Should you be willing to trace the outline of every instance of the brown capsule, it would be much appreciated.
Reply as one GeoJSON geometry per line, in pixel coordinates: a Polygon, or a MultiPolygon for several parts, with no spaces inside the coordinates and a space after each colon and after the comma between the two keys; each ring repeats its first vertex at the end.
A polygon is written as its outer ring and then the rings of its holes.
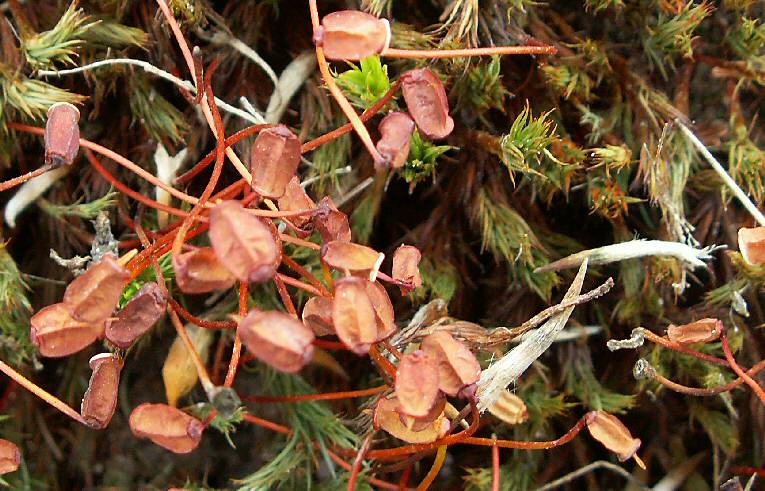
{"type": "Polygon", "coordinates": [[[19,467],[21,462],[21,453],[16,444],[4,439],[0,439],[0,475],[16,471],[19,467]]]}
{"type": "Polygon", "coordinates": [[[765,264],[765,227],[757,227],[753,228],[741,228],[738,232],[738,241],[739,249],[744,259],[748,264],[753,265],[765,264]]]}
{"type": "MultiPolygon", "coordinates": [[[[397,280],[410,284],[414,290],[422,285],[422,281],[419,269],[419,265],[421,258],[421,253],[416,247],[407,245],[401,245],[395,250],[392,261],[392,277],[397,280]]],[[[404,287],[399,287],[402,295],[407,294],[410,290],[404,287]]]]}
{"type": "Polygon", "coordinates": [[[89,363],[92,370],[92,374],[81,404],[81,413],[90,426],[97,429],[105,428],[109,423],[116,409],[121,369],[123,365],[123,360],[115,354],[104,353],[92,357],[89,363]]]}
{"type": "Polygon", "coordinates": [[[141,336],[155,325],[164,315],[167,304],[167,299],[157,283],[147,282],[134,296],[116,315],[115,319],[107,321],[105,332],[105,336],[111,343],[120,348],[125,349],[129,347],[141,336]]]}
{"type": "Polygon", "coordinates": [[[378,402],[375,408],[373,419],[374,428],[380,429],[381,428],[393,436],[409,443],[430,443],[444,436],[449,431],[450,425],[449,420],[445,418],[443,413],[437,416],[430,424],[426,425],[422,429],[418,431],[408,428],[402,421],[398,412],[398,408],[400,404],[397,398],[387,398],[383,397],[378,402]]]}
{"type": "Polygon", "coordinates": [[[113,255],[105,255],[101,261],[90,266],[87,271],[75,279],[68,285],[64,294],[63,302],[69,307],[73,318],[85,322],[99,324],[105,322],[111,315],[118,303],[125,285],[130,276],[127,270],[117,262],[113,255]]]}
{"type": "Polygon", "coordinates": [[[301,151],[299,138],[284,125],[280,125],[263,130],[259,133],[252,146],[251,159],[252,186],[254,191],[264,197],[271,198],[278,198],[283,195],[290,180],[294,177],[300,162],[301,151]]]}
{"type": "Polygon", "coordinates": [[[175,281],[182,292],[189,294],[197,294],[206,293],[216,290],[224,290],[232,287],[236,279],[222,264],[211,247],[203,247],[172,256],[172,262],[175,274],[175,281]]]}
{"type": "Polygon", "coordinates": [[[362,245],[345,241],[332,241],[324,244],[320,254],[322,259],[328,266],[342,271],[369,276],[370,280],[374,281],[380,265],[384,258],[384,254],[362,245]]]}
{"type": "MultiPolygon", "coordinates": [[[[294,211],[310,209],[314,209],[316,205],[313,201],[307,194],[301,185],[298,177],[294,175],[287,185],[284,193],[278,200],[278,206],[281,211],[294,211]]],[[[290,216],[290,221],[298,227],[305,227],[311,223],[312,217],[311,215],[290,216]]]]}
{"type": "Polygon", "coordinates": [[[672,341],[682,344],[705,343],[714,341],[720,338],[723,330],[723,324],[720,320],[712,318],[706,318],[691,323],[678,326],[676,325],[670,325],[667,330],[667,336],[672,341]]]}
{"type": "Polygon", "coordinates": [[[78,153],[80,133],[78,123],[80,116],[79,110],[72,104],[65,102],[60,102],[51,105],[47,112],[47,120],[44,134],[45,156],[45,164],[55,167],[71,164],[78,153]]]}
{"type": "Polygon", "coordinates": [[[240,202],[231,200],[219,203],[210,212],[210,226],[208,234],[214,251],[221,263],[241,282],[263,282],[272,278],[281,260],[281,246],[275,239],[270,229],[257,217],[246,210],[240,202]]]}
{"type": "Polygon", "coordinates": [[[368,280],[355,277],[348,277],[338,280],[335,284],[335,297],[333,303],[332,317],[336,333],[342,342],[357,354],[366,354],[373,343],[378,342],[378,323],[375,309],[367,291],[368,280]]]}
{"type": "Polygon", "coordinates": [[[393,169],[397,169],[403,166],[406,162],[409,153],[411,137],[414,131],[415,124],[411,117],[407,114],[402,112],[391,112],[381,120],[378,127],[381,137],[375,147],[383,158],[385,163],[393,169]]]}
{"type": "Polygon", "coordinates": [[[293,373],[297,372],[312,360],[313,353],[313,342],[315,338],[313,332],[300,321],[284,313],[276,311],[257,311],[253,310],[239,323],[238,332],[244,344],[256,357],[270,366],[282,372],[293,373]]]}
{"type": "Polygon", "coordinates": [[[389,297],[384,287],[378,282],[367,281],[365,284],[368,297],[370,300],[374,309],[377,328],[377,341],[381,341],[391,336],[397,331],[397,327],[395,323],[395,315],[393,307],[389,297]]]}
{"type": "Polygon", "coordinates": [[[314,216],[314,223],[324,242],[339,241],[351,242],[351,232],[347,215],[337,209],[330,197],[326,196],[319,203],[316,214],[314,216]]]}
{"type": "Polygon", "coordinates": [[[480,376],[481,370],[479,362],[468,348],[445,331],[438,331],[427,336],[423,340],[421,348],[430,354],[437,360],[439,377],[439,388],[449,396],[454,396],[468,394],[471,386],[477,382],[480,376]]]}
{"type": "Polygon", "coordinates": [[[382,52],[389,46],[391,34],[388,21],[364,12],[352,10],[345,10],[330,13],[323,18],[320,27],[315,34],[314,41],[316,45],[322,47],[326,58],[330,60],[336,60],[357,61],[382,52]]]}
{"type": "Polygon", "coordinates": [[[436,74],[427,68],[409,70],[401,76],[402,90],[409,112],[421,133],[429,139],[442,139],[449,135],[454,127],[454,121],[449,115],[449,107],[444,86],[436,74]]]}
{"type": "Polygon", "coordinates": [[[491,414],[509,425],[515,425],[520,424],[528,420],[528,411],[526,406],[522,399],[505,389],[494,403],[488,410],[491,414]]]}
{"type": "Polygon", "coordinates": [[[398,409],[400,420],[405,427],[413,431],[421,431],[426,429],[437,419],[443,415],[447,401],[446,397],[443,393],[439,392],[433,405],[427,414],[423,417],[416,418],[408,415],[402,412],[400,403],[398,409]]]}
{"type": "Polygon", "coordinates": [[[135,408],[131,413],[129,420],[129,425],[134,435],[140,438],[148,438],[154,443],[172,452],[181,454],[191,452],[199,445],[204,429],[204,424],[197,419],[169,405],[161,404],[144,403],[135,408]]]}
{"type": "Polygon", "coordinates": [[[439,394],[438,368],[435,359],[421,349],[414,352],[404,355],[399,364],[396,375],[395,386],[395,394],[399,401],[399,411],[406,415],[421,418],[427,416],[437,399],[439,394]]]}
{"type": "Polygon", "coordinates": [[[592,436],[609,450],[615,453],[621,462],[625,461],[634,456],[641,444],[641,439],[633,438],[630,432],[615,416],[603,411],[593,411],[585,414],[585,420],[589,431],[592,436]]]}
{"type": "Polygon", "coordinates": [[[320,296],[314,296],[309,299],[303,307],[302,316],[303,323],[313,331],[316,336],[323,336],[336,334],[335,333],[332,317],[333,304],[332,299],[320,296]]]}
{"type": "Polygon", "coordinates": [[[69,306],[63,303],[56,303],[43,308],[31,317],[31,340],[39,349],[42,356],[49,357],[64,357],[79,351],[83,349],[100,337],[104,329],[104,322],[97,324],[80,321],[73,318],[69,306]]]}

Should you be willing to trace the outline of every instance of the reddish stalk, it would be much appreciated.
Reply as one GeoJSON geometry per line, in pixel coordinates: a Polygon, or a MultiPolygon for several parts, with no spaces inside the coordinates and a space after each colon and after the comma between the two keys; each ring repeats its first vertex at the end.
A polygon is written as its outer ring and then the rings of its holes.
{"type": "Polygon", "coordinates": [[[90,427],[87,421],[76,411],[64,402],[32,382],[4,362],[0,361],[0,370],[17,383],[47,403],[75,421],[84,425],[90,427]]]}
{"type": "MultiPolygon", "coordinates": [[[[154,209],[161,210],[173,215],[186,218],[189,216],[189,213],[173,207],[160,203],[137,192],[129,188],[115,177],[96,159],[91,150],[86,148],[84,153],[92,167],[106,180],[114,187],[131,198],[154,209]]],[[[206,217],[199,217],[199,221],[206,221],[206,217]]]]}
{"type": "Polygon", "coordinates": [[[311,285],[281,273],[276,273],[274,277],[275,282],[278,278],[285,283],[292,286],[303,290],[313,295],[322,296],[321,292],[313,286],[311,285]]]}
{"type": "Polygon", "coordinates": [[[291,269],[299,274],[309,281],[312,285],[322,292],[322,296],[330,297],[331,296],[330,292],[326,289],[319,279],[287,255],[282,255],[282,262],[291,269]]]}
{"type": "MultiPolygon", "coordinates": [[[[224,383],[224,387],[232,387],[240,362],[242,343],[238,330],[236,331],[230,362],[224,383]]],[[[248,304],[249,288],[247,283],[240,282],[239,289],[239,315],[243,317],[247,314],[248,304]]]]}
{"type": "Polygon", "coordinates": [[[765,393],[761,387],[738,365],[732,353],[725,333],[723,333],[721,339],[723,352],[732,370],[750,387],[765,407],[765,393]]]}
{"type": "Polygon", "coordinates": [[[293,317],[298,318],[298,315],[294,304],[285,286],[285,284],[281,277],[276,274],[273,278],[274,283],[276,286],[278,293],[283,304],[286,309],[293,317]]]}
{"type": "MultiPolygon", "coordinates": [[[[173,196],[181,200],[196,205],[197,199],[182,192],[168,185],[127,158],[113,151],[94,142],[80,138],[79,143],[81,147],[89,149],[116,162],[150,183],[155,186],[163,189],[173,196]]],[[[36,127],[12,122],[8,122],[7,127],[21,131],[42,136],[44,133],[44,128],[36,127]]]]}
{"type": "Polygon", "coordinates": [[[347,487],[348,491],[355,491],[358,478],[365,455],[368,450],[372,440],[373,433],[370,433],[363,441],[355,458],[352,466],[347,487]]]}
{"type": "Polygon", "coordinates": [[[249,422],[276,432],[288,435],[292,433],[291,429],[285,426],[258,417],[247,413],[243,413],[243,419],[249,422]]]}
{"type": "Polygon", "coordinates": [[[401,477],[399,481],[399,488],[398,486],[399,491],[403,491],[406,487],[408,484],[409,479],[411,475],[412,469],[412,464],[409,464],[404,470],[401,477]]]}
{"type": "MultiPolygon", "coordinates": [[[[710,388],[703,388],[691,387],[683,385],[668,379],[657,373],[653,370],[651,374],[652,379],[671,390],[688,395],[701,397],[712,396],[732,390],[734,388],[743,384],[744,380],[740,377],[724,385],[710,388]]],[[[745,372],[751,377],[765,368],[765,360],[762,360],[745,372]]]]}
{"type": "MultiPolygon", "coordinates": [[[[215,159],[216,151],[211,151],[201,160],[190,169],[174,180],[174,184],[183,184],[191,180],[211,164],[215,159]]],[[[253,134],[274,126],[273,124],[259,124],[248,127],[237,132],[225,139],[224,146],[227,148],[237,143],[241,140],[253,134]]]]}
{"type": "MultiPolygon", "coordinates": [[[[475,401],[471,401],[472,422],[469,428],[455,434],[448,435],[435,441],[430,443],[412,444],[395,448],[376,450],[370,450],[367,455],[370,458],[378,460],[396,460],[400,457],[440,447],[463,442],[470,438],[478,428],[480,418],[475,401]]],[[[581,420],[582,426],[584,425],[584,420],[581,420]]]]}
{"type": "MultiPolygon", "coordinates": [[[[350,122],[315,139],[305,143],[301,147],[301,153],[304,154],[329,142],[338,138],[343,135],[353,131],[354,127],[350,122]]],[[[399,89],[401,82],[397,79],[385,94],[369,108],[363,112],[359,119],[363,122],[366,122],[374,116],[392,99],[395,92],[399,89]]]]}
{"type": "Polygon", "coordinates": [[[397,369],[393,364],[380,354],[379,350],[376,345],[372,345],[369,351],[369,355],[374,361],[381,370],[393,380],[396,378],[396,373],[397,369]]]}
{"type": "Polygon", "coordinates": [[[286,234],[280,233],[279,238],[284,242],[290,243],[318,251],[321,249],[321,246],[315,243],[294,237],[286,234]]]}
{"type": "MultiPolygon", "coordinates": [[[[499,447],[495,445],[492,448],[492,491],[499,491],[501,482],[500,455],[499,447]]],[[[491,438],[496,442],[496,436],[494,433],[491,438]]]]}
{"type": "MultiPolygon", "coordinates": [[[[215,387],[198,352],[195,348],[186,330],[172,306],[168,303],[168,312],[172,323],[175,328],[177,333],[191,357],[196,369],[200,383],[211,401],[215,387]]],[[[152,256],[151,263],[154,269],[158,285],[167,299],[172,300],[166,285],[165,279],[161,272],[157,259],[152,256]]],[[[145,233],[140,225],[140,221],[136,221],[136,233],[144,247],[148,247],[149,243],[145,233]]]]}
{"type": "MultiPolygon", "coordinates": [[[[369,483],[382,489],[395,490],[402,489],[397,485],[389,482],[374,478],[370,478],[369,483]]],[[[327,453],[333,461],[339,465],[347,471],[351,471],[351,465],[346,462],[339,456],[327,448],[326,450],[327,453]]],[[[405,488],[405,491],[411,491],[411,488],[405,488]]]]}
{"type": "Polygon", "coordinates": [[[381,343],[386,349],[389,352],[398,360],[401,360],[403,356],[398,349],[394,346],[387,340],[383,340],[381,343]]]}
{"type": "MultiPolygon", "coordinates": [[[[360,139],[375,162],[381,162],[384,160],[377,150],[367,130],[362,122],[349,102],[335,82],[330,72],[322,47],[316,46],[315,50],[319,69],[326,86],[355,130],[360,139]]],[[[309,7],[314,35],[319,31],[320,24],[316,0],[309,0],[309,7]]]]}
{"type": "Polygon", "coordinates": [[[447,445],[439,446],[432,466],[428,473],[420,484],[416,489],[416,491],[424,491],[428,489],[439,473],[445,460],[446,455],[447,445]]]}
{"type": "Polygon", "coordinates": [[[24,174],[0,183],[0,192],[2,192],[15,187],[25,182],[41,175],[53,169],[52,165],[47,164],[40,167],[32,171],[28,172],[24,174]]]}
{"type": "Polygon", "coordinates": [[[236,329],[237,323],[231,320],[211,321],[199,318],[190,313],[177,302],[170,297],[169,302],[175,312],[186,321],[205,329],[211,329],[215,330],[226,329],[236,329]]]}
{"type": "Polygon", "coordinates": [[[494,446],[504,448],[522,449],[531,450],[540,450],[553,448],[568,443],[584,428],[586,423],[583,416],[568,432],[558,439],[549,441],[526,441],[504,440],[496,440],[488,438],[479,438],[471,436],[463,439],[460,443],[483,446],[494,446]]]}
{"type": "Polygon", "coordinates": [[[553,46],[503,46],[499,47],[468,48],[460,49],[430,50],[421,50],[389,48],[383,51],[379,56],[386,57],[409,59],[424,59],[447,58],[501,55],[545,54],[553,55],[557,53],[557,48],[553,46]]]}
{"type": "Polygon", "coordinates": [[[673,342],[646,329],[644,329],[644,337],[650,341],[672,350],[677,351],[720,366],[729,367],[728,362],[720,358],[693,350],[679,343],[673,342]]]}
{"type": "Polygon", "coordinates": [[[331,341],[320,339],[314,339],[313,345],[320,348],[330,350],[341,350],[348,351],[349,349],[344,343],[337,341],[331,341]]]}
{"type": "Polygon", "coordinates": [[[389,388],[388,384],[376,387],[351,391],[336,392],[317,394],[306,394],[287,396],[242,396],[241,399],[249,402],[262,403],[270,403],[279,402],[283,403],[290,402],[296,402],[322,400],[334,400],[363,397],[369,396],[383,392],[389,388]]]}
{"type": "Polygon", "coordinates": [[[753,467],[735,466],[737,467],[731,467],[731,473],[734,474],[749,475],[756,474],[757,476],[765,478],[765,469],[753,467]]]}

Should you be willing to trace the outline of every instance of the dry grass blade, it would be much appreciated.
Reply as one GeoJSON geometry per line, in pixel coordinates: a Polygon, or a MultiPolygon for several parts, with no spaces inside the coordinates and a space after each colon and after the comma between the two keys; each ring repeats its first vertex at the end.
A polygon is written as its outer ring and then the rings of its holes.
{"type": "MultiPolygon", "coordinates": [[[[477,393],[479,410],[484,411],[494,404],[505,388],[519,377],[537,358],[543,354],[552,343],[557,335],[564,327],[575,307],[570,307],[551,318],[517,346],[489,367],[483,371],[479,380],[477,393]]],[[[586,258],[582,263],[575,278],[564,297],[563,301],[570,300],[580,294],[587,269],[588,262],[586,258]]]]}

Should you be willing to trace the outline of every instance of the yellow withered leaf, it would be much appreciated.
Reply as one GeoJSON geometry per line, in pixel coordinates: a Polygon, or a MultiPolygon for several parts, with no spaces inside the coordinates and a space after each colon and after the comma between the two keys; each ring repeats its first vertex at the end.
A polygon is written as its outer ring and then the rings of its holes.
{"type": "MultiPolygon", "coordinates": [[[[180,336],[177,336],[171,346],[162,368],[162,375],[168,404],[175,407],[179,399],[192,390],[198,381],[198,374],[192,358],[180,336]]],[[[193,345],[203,361],[206,361],[213,336],[213,332],[193,325],[187,325],[186,330],[193,345]]]]}

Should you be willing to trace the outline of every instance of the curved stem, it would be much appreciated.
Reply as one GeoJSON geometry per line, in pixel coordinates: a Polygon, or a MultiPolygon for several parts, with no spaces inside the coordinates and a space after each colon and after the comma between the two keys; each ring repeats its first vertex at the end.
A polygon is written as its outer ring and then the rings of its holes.
{"type": "MultiPolygon", "coordinates": [[[[338,138],[343,135],[353,131],[354,127],[352,123],[348,123],[331,131],[308,142],[304,143],[301,147],[301,153],[304,154],[320,146],[338,138]]],[[[366,122],[381,110],[393,97],[402,83],[398,80],[394,82],[386,93],[360,116],[361,122],[366,122]]]]}
{"type": "MultiPolygon", "coordinates": [[[[492,491],[499,491],[501,484],[500,454],[499,447],[495,445],[492,448],[492,491]]],[[[492,439],[496,442],[496,435],[492,435],[492,439]]]]}
{"type": "MultiPolygon", "coordinates": [[[[207,154],[204,158],[183,174],[175,179],[173,183],[182,184],[187,182],[197,175],[214,161],[216,153],[214,150],[207,154]]],[[[224,144],[227,148],[231,146],[250,135],[274,126],[271,124],[257,124],[241,130],[226,138],[224,144]]]]}
{"type": "Polygon", "coordinates": [[[679,343],[673,342],[646,329],[644,329],[644,338],[669,349],[689,355],[710,363],[725,367],[730,367],[727,361],[720,358],[693,350],[679,343]]]}
{"type": "Polygon", "coordinates": [[[487,56],[498,55],[551,54],[556,54],[558,50],[553,46],[502,46],[498,47],[466,48],[462,49],[428,50],[421,50],[389,48],[380,53],[380,56],[387,57],[409,59],[424,59],[487,56]]]}
{"type": "MultiPolygon", "coordinates": [[[[366,455],[370,458],[381,460],[385,460],[398,459],[399,457],[428,450],[445,445],[465,442],[477,431],[480,418],[478,410],[475,401],[471,401],[472,422],[469,428],[459,433],[446,436],[430,443],[414,444],[407,445],[395,448],[380,450],[372,450],[366,455]]],[[[582,427],[584,426],[584,419],[580,420],[582,427]]]]}
{"type": "Polygon", "coordinates": [[[728,362],[735,373],[752,389],[756,396],[760,399],[761,403],[765,406],[765,393],[761,387],[745,372],[741,368],[737,363],[732,353],[725,333],[723,333],[721,337],[722,347],[723,351],[728,362]]]}
{"type": "Polygon", "coordinates": [[[484,446],[495,446],[503,448],[538,450],[553,448],[570,442],[584,427],[586,423],[584,418],[581,418],[566,434],[556,440],[535,442],[534,441],[497,440],[486,438],[480,438],[472,437],[464,438],[460,443],[484,446]]]}
{"type": "Polygon", "coordinates": [[[186,321],[205,329],[213,329],[217,330],[226,329],[236,329],[237,323],[229,320],[213,321],[202,319],[195,316],[182,307],[178,302],[171,298],[169,302],[174,310],[186,321]]]}
{"type": "MultiPolygon", "coordinates": [[[[193,204],[197,204],[197,199],[172,187],[165,183],[130,160],[112,150],[93,142],[80,137],[79,142],[80,146],[91,150],[99,154],[112,160],[136,174],[154,186],[161,188],[173,196],[183,201],[193,204]]],[[[13,122],[9,122],[6,127],[28,133],[44,136],[44,128],[37,127],[13,122]]]]}
{"type": "MultiPolygon", "coordinates": [[[[224,383],[224,387],[232,387],[240,362],[242,342],[237,329],[232,350],[232,354],[224,383]]],[[[243,317],[247,314],[248,305],[249,289],[248,284],[240,281],[239,290],[239,315],[243,317]]]]}
{"type": "MultiPolygon", "coordinates": [[[[743,384],[744,380],[740,377],[726,384],[720,386],[709,388],[699,388],[686,386],[670,380],[659,374],[652,368],[650,375],[652,379],[671,390],[688,395],[703,397],[712,396],[732,390],[734,388],[743,384]]],[[[765,360],[762,360],[746,371],[747,375],[752,376],[759,372],[765,368],[765,360]]]]}
{"type": "MultiPolygon", "coordinates": [[[[316,55],[320,72],[325,83],[328,89],[354,128],[356,132],[375,162],[382,162],[383,158],[377,150],[367,130],[362,122],[349,102],[335,82],[330,72],[323,50],[320,46],[316,46],[316,55]]],[[[315,34],[320,27],[316,0],[309,0],[309,5],[313,30],[315,34]]]]}
{"type": "Polygon", "coordinates": [[[289,402],[296,402],[322,400],[335,400],[351,398],[365,397],[383,392],[389,388],[388,384],[381,386],[353,391],[349,391],[317,394],[305,394],[286,396],[242,396],[241,399],[245,401],[258,403],[289,402]]]}
{"type": "Polygon", "coordinates": [[[356,487],[356,482],[362,466],[366,452],[368,451],[374,433],[370,433],[364,440],[354,460],[350,473],[347,489],[350,491],[355,491],[356,487]]]}
{"type": "Polygon", "coordinates": [[[322,292],[322,296],[328,297],[332,295],[329,292],[319,280],[316,276],[311,273],[287,255],[283,255],[282,262],[291,269],[305,278],[315,287],[322,292]]]}
{"type": "Polygon", "coordinates": [[[26,173],[22,175],[5,181],[0,183],[0,192],[2,192],[15,187],[43,174],[53,169],[53,166],[49,164],[46,164],[32,171],[26,173]]]}
{"type": "Polygon", "coordinates": [[[417,486],[416,491],[424,491],[428,489],[435,479],[440,471],[445,460],[447,447],[446,445],[439,446],[432,466],[430,470],[418,487],[417,486]]]}
{"type": "Polygon", "coordinates": [[[285,283],[297,288],[301,289],[313,295],[321,296],[321,292],[313,286],[311,285],[281,273],[276,273],[274,277],[274,281],[278,279],[285,283]]]}
{"type": "Polygon", "coordinates": [[[90,427],[87,421],[76,411],[64,402],[35,384],[1,360],[0,363],[0,370],[17,383],[50,405],[77,422],[90,427]]]}
{"type": "MultiPolygon", "coordinates": [[[[137,192],[129,188],[120,181],[105,168],[96,158],[90,149],[86,148],[84,153],[92,167],[106,180],[114,187],[131,198],[152,208],[163,211],[176,216],[187,218],[189,213],[162,203],[160,203],[137,192]]],[[[206,217],[196,217],[200,221],[206,221],[206,217]]]]}
{"type": "Polygon", "coordinates": [[[277,289],[277,291],[284,306],[288,313],[295,318],[299,318],[298,317],[297,311],[293,302],[286,288],[283,280],[279,276],[275,275],[273,278],[274,283],[277,289]]]}

